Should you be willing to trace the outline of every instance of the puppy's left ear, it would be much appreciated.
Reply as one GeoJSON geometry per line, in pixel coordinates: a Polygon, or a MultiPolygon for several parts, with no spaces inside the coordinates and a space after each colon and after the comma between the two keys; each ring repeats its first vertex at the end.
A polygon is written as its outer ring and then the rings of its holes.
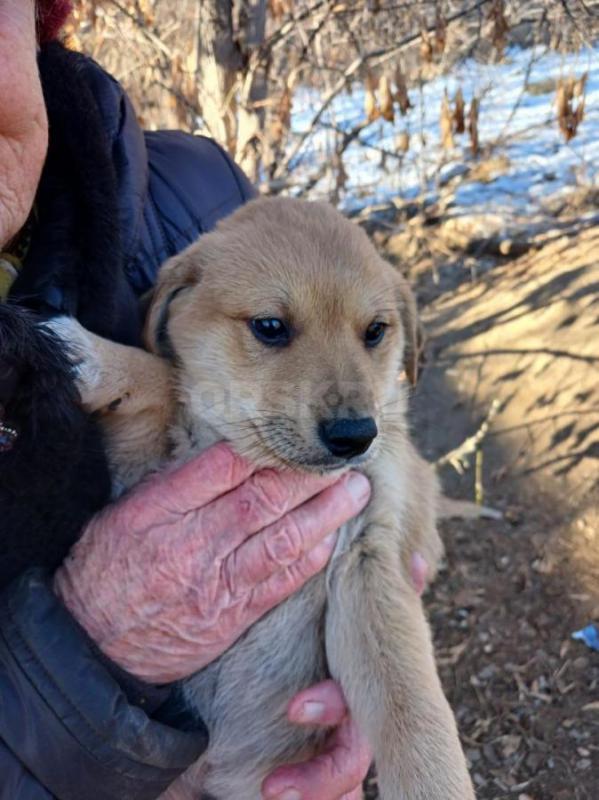
{"type": "Polygon", "coordinates": [[[169,311],[172,301],[184,290],[190,288],[199,283],[201,276],[200,258],[196,252],[197,244],[191,246],[165,263],[160,269],[155,287],[148,297],[144,296],[147,309],[144,331],[145,344],[150,351],[167,358],[173,356],[168,330],[169,311]]]}
{"type": "Polygon", "coordinates": [[[415,297],[404,276],[398,275],[396,294],[398,308],[403,328],[405,341],[403,362],[406,375],[412,385],[417,384],[421,356],[424,344],[424,331],[419,318],[415,297]]]}

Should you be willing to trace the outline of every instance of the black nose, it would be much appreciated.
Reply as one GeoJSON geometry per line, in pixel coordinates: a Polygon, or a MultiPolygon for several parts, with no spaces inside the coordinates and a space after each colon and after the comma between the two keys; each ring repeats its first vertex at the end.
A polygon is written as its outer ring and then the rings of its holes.
{"type": "Polygon", "coordinates": [[[364,453],[377,435],[378,431],[375,421],[372,417],[357,419],[343,419],[323,421],[319,424],[319,435],[321,440],[330,452],[337,457],[348,458],[364,453]]]}

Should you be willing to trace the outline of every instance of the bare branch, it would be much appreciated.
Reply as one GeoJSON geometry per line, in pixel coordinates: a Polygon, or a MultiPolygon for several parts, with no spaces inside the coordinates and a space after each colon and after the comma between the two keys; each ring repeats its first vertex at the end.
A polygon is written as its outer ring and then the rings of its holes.
{"type": "Polygon", "coordinates": [[[492,404],[486,417],[475,434],[469,437],[458,447],[441,457],[435,462],[435,466],[439,468],[447,464],[451,465],[461,476],[470,463],[468,457],[477,452],[483,440],[486,436],[492,422],[497,415],[501,407],[500,401],[495,399],[492,404]]]}
{"type": "MultiPolygon", "coordinates": [[[[357,74],[364,65],[371,62],[379,64],[389,59],[419,39],[421,35],[421,29],[408,35],[395,45],[370,51],[356,58],[345,70],[340,78],[325,95],[319,108],[312,118],[305,132],[301,134],[298,140],[275,170],[274,176],[279,177],[288,170],[291,163],[296,157],[312,134],[322,117],[334,100],[346,87],[350,78],[357,74]]],[[[480,0],[476,3],[458,12],[447,18],[447,25],[470,14],[490,2],[492,0],[480,0]]],[[[435,22],[426,29],[432,33],[435,29],[435,22]]]]}

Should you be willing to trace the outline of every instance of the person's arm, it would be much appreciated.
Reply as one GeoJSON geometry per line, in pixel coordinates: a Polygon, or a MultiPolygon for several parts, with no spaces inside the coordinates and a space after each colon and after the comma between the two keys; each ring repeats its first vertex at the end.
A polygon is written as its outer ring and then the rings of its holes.
{"type": "Polygon", "coordinates": [[[0,788],[0,800],[36,800],[54,800],[48,791],[44,789],[34,777],[22,764],[6,745],[0,742],[0,775],[4,778],[0,788]]]}
{"type": "Polygon", "coordinates": [[[119,800],[130,797],[139,800],[154,800],[191,764],[201,755],[207,743],[206,731],[182,732],[153,721],[140,708],[130,704],[119,685],[98,659],[87,637],[53,592],[51,579],[39,570],[30,570],[5,590],[0,600],[0,782],[0,800],[40,800],[55,797],[65,800],[119,800]]]}

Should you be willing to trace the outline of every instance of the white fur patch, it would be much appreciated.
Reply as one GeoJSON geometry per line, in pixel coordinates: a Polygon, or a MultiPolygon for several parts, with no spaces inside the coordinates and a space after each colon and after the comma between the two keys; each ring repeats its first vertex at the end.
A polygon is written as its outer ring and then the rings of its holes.
{"type": "Polygon", "coordinates": [[[80,386],[84,386],[89,389],[97,385],[101,375],[100,366],[95,356],[93,341],[89,333],[75,318],[67,316],[59,316],[40,324],[41,327],[51,331],[65,343],[67,351],[73,363],[75,379],[80,386]]]}

